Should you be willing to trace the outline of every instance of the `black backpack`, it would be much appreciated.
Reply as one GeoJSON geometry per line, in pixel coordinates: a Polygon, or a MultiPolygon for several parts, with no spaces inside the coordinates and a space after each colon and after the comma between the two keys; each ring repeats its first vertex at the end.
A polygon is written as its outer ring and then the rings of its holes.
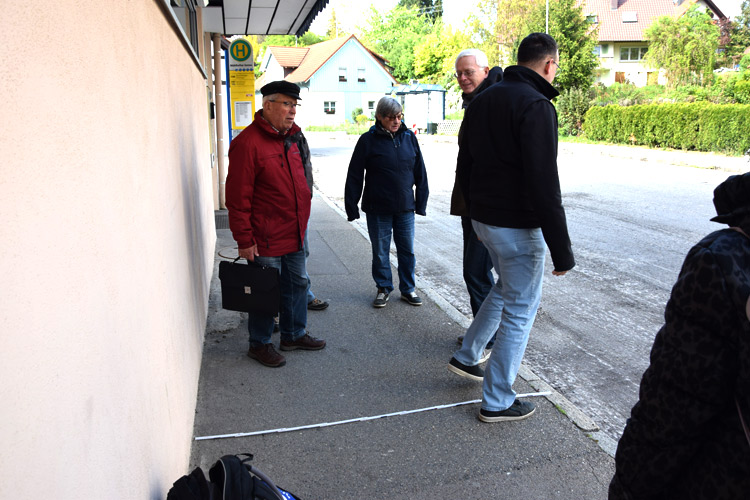
{"type": "Polygon", "coordinates": [[[277,487],[266,475],[248,463],[254,457],[250,454],[226,455],[222,457],[213,465],[209,471],[210,482],[206,480],[205,475],[200,467],[196,468],[189,474],[178,479],[168,493],[167,500],[301,500],[294,495],[277,487]]]}

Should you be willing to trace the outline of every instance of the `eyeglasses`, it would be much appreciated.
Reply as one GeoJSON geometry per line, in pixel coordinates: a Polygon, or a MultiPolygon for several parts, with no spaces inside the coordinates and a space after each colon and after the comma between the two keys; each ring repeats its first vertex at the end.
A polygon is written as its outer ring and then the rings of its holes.
{"type": "Polygon", "coordinates": [[[457,71],[453,76],[457,79],[461,78],[461,76],[466,76],[467,78],[471,78],[471,77],[475,72],[476,74],[476,70],[467,70],[465,71],[457,71]]]}
{"type": "Polygon", "coordinates": [[[285,107],[289,109],[294,108],[295,108],[302,105],[301,104],[293,103],[289,101],[279,101],[272,99],[268,100],[271,102],[278,102],[282,104],[285,107]]]}
{"type": "Polygon", "coordinates": [[[560,67],[560,66],[558,62],[553,59],[554,60],[550,60],[551,63],[555,63],[554,64],[557,68],[559,71],[560,67]]]}
{"type": "Polygon", "coordinates": [[[385,118],[391,120],[396,120],[400,121],[402,119],[403,115],[404,114],[400,113],[396,115],[386,115],[385,118]]]}

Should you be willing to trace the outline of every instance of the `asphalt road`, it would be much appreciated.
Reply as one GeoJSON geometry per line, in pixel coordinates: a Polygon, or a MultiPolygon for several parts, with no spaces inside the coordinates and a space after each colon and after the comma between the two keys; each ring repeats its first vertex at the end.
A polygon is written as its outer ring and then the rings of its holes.
{"type": "MultiPolygon", "coordinates": [[[[750,169],[746,160],[695,153],[653,151],[637,148],[561,144],[558,162],[563,198],[577,266],[564,277],[551,276],[552,265],[548,257],[542,302],[524,359],[533,371],[592,418],[607,436],[617,441],[637,395],[639,380],[648,363],[648,356],[655,334],[662,325],[664,307],[687,250],[706,234],[723,227],[708,220],[715,214],[712,203],[712,190],[730,174],[750,169]]],[[[420,137],[420,141],[428,173],[430,193],[426,217],[417,217],[415,244],[418,279],[467,316],[471,314],[461,270],[462,237],[459,218],[448,215],[457,149],[454,139],[420,137]]],[[[343,208],[343,193],[347,167],[356,138],[309,134],[317,189],[343,208]]],[[[355,222],[364,228],[364,219],[355,222]]]]}

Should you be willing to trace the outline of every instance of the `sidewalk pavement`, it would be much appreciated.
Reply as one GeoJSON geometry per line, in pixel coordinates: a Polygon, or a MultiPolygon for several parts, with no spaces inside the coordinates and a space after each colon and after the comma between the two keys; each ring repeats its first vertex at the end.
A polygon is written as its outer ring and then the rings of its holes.
{"type": "MultiPolygon", "coordinates": [[[[218,272],[219,252],[230,256],[236,246],[227,227],[217,223],[217,253],[212,283],[195,421],[190,469],[200,465],[205,472],[222,454],[253,453],[253,464],[279,485],[305,499],[472,499],[476,498],[581,499],[605,498],[614,469],[611,445],[602,447],[591,437],[596,426],[558,394],[533,398],[537,412],[525,421],[487,424],[477,420],[482,385],[450,373],[446,367],[469,320],[453,309],[445,300],[417,284],[425,305],[416,308],[401,300],[397,290],[383,310],[371,307],[376,291],[370,272],[371,254],[369,242],[324,196],[315,193],[309,230],[310,256],[308,267],[316,297],[330,301],[329,309],[308,313],[308,331],[328,342],[325,350],[283,352],[288,362],[282,368],[268,368],[247,357],[248,340],[246,314],[222,310],[218,272]]],[[[524,366],[514,388],[520,394],[549,388],[524,366]]],[[[278,347],[278,334],[272,339],[278,347]]]]}

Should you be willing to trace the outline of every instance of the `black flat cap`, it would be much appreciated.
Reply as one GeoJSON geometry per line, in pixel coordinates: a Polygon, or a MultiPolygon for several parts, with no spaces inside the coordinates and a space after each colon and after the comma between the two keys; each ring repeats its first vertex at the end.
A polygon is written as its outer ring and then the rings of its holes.
{"type": "Polygon", "coordinates": [[[263,86],[260,90],[262,95],[265,96],[275,94],[282,94],[301,101],[300,94],[300,87],[293,83],[283,80],[271,82],[263,86]]]}

